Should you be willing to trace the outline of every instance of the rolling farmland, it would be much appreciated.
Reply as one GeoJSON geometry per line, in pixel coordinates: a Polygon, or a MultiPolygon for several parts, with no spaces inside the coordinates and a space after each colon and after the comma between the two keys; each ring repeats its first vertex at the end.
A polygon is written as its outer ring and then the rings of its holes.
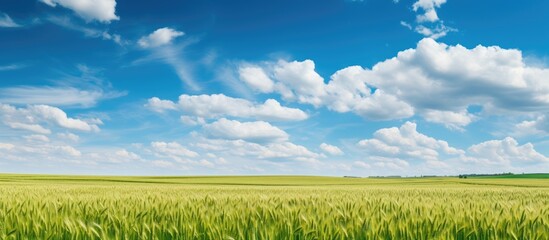
{"type": "Polygon", "coordinates": [[[549,239],[549,181],[542,178],[504,179],[410,178],[394,179],[350,178],[291,176],[234,177],[102,177],[27,175],[0,175],[0,239],[233,239],[482,239],[549,239]]]}

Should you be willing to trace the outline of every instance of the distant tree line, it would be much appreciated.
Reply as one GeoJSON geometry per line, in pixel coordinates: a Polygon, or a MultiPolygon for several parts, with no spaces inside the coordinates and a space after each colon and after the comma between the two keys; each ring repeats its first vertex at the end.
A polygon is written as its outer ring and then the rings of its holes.
{"type": "Polygon", "coordinates": [[[488,174],[464,174],[458,175],[459,178],[476,177],[493,176],[501,176],[510,175],[514,175],[513,173],[509,172],[508,173],[504,173],[488,174]]]}

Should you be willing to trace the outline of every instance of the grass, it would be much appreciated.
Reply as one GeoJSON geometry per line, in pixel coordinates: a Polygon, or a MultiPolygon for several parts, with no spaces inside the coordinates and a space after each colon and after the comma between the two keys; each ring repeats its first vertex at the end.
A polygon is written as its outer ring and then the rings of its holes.
{"type": "Polygon", "coordinates": [[[294,176],[228,177],[114,177],[35,175],[13,175],[0,175],[0,239],[368,239],[549,239],[549,181],[542,179],[469,179],[445,178],[378,179],[294,176]]]}
{"type": "Polygon", "coordinates": [[[549,179],[549,173],[529,173],[527,174],[511,174],[501,175],[481,176],[469,176],[467,177],[478,178],[496,178],[511,179],[522,178],[541,179],[549,179]]]}

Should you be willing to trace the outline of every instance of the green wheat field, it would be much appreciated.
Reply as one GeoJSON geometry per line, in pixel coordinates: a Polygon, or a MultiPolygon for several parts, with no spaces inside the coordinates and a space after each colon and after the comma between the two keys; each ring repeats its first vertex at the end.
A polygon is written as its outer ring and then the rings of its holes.
{"type": "Polygon", "coordinates": [[[461,179],[454,177],[412,178],[361,178],[286,176],[215,177],[103,177],[0,174],[0,239],[533,239],[549,239],[549,180],[546,175],[518,178],[484,177],[461,179]]]}

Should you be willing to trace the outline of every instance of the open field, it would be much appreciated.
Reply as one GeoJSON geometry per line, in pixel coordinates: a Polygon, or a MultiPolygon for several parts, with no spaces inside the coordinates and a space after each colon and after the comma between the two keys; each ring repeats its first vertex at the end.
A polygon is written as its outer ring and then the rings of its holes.
{"type": "Polygon", "coordinates": [[[549,179],[549,174],[543,173],[536,173],[532,174],[518,174],[500,175],[482,176],[469,176],[467,177],[480,178],[523,178],[542,179],[549,179]]]}
{"type": "Polygon", "coordinates": [[[104,177],[21,175],[2,174],[0,178],[0,239],[178,239],[429,239],[549,239],[549,181],[545,179],[486,179],[426,178],[383,179],[285,176],[242,177],[104,177]]]}

